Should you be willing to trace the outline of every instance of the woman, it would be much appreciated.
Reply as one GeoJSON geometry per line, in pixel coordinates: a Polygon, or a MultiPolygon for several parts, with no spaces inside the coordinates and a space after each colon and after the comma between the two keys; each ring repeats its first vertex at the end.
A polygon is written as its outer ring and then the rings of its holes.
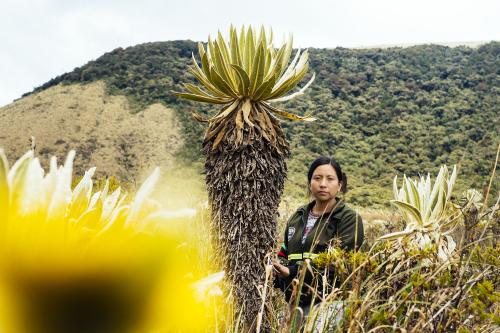
{"type": "MultiPolygon", "coordinates": [[[[362,220],[358,214],[344,203],[338,196],[339,192],[345,193],[347,189],[347,177],[342,171],[338,162],[329,157],[321,156],[312,163],[308,172],[308,188],[313,201],[297,210],[288,221],[284,237],[284,242],[278,255],[285,264],[281,263],[277,260],[273,261],[273,265],[278,278],[277,282],[280,288],[284,290],[289,302],[292,292],[291,281],[298,276],[300,268],[306,259],[314,259],[320,252],[325,252],[336,238],[340,243],[340,247],[346,250],[356,250],[361,246],[364,237],[362,220]]],[[[321,283],[322,279],[316,275],[322,273],[312,274],[308,270],[305,276],[304,283],[298,305],[303,309],[305,316],[308,311],[312,300],[311,286],[317,282],[321,283]]],[[[316,288],[317,294],[323,289],[321,285],[316,288]]],[[[331,282],[334,272],[329,272],[331,282]]]]}

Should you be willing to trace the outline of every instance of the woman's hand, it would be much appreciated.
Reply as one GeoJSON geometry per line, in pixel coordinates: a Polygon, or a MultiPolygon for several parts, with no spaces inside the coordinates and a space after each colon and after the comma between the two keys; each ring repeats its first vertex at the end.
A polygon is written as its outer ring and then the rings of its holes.
{"type": "Polygon", "coordinates": [[[284,278],[288,277],[290,274],[290,272],[289,268],[283,265],[277,260],[273,260],[272,263],[273,267],[275,271],[279,277],[284,278]]]}

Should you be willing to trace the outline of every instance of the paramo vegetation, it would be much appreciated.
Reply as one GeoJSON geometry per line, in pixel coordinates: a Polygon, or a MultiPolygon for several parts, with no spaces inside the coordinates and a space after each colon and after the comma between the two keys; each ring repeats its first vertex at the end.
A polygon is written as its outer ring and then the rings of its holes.
{"type": "MultiPolygon", "coordinates": [[[[292,153],[285,195],[303,197],[304,176],[307,163],[319,154],[335,155],[343,164],[350,177],[350,188],[349,200],[354,204],[367,207],[386,206],[391,196],[390,185],[395,174],[414,176],[437,169],[442,164],[459,164],[459,176],[456,188],[462,191],[469,187],[477,188],[482,192],[492,167],[499,138],[498,132],[500,108],[499,95],[500,42],[490,42],[477,48],[424,45],[404,48],[370,49],[308,49],[310,69],[305,81],[315,72],[316,80],[304,95],[276,106],[297,114],[311,114],[319,120],[310,124],[284,122],[283,126],[292,153]]],[[[187,70],[192,61],[191,54],[197,54],[197,44],[190,41],[173,41],[142,44],[124,49],[118,48],[83,66],[53,79],[34,91],[39,91],[59,83],[89,82],[104,79],[111,93],[127,95],[137,111],[154,102],[160,102],[175,109],[183,127],[183,134],[186,145],[180,154],[187,163],[201,163],[200,149],[205,127],[192,121],[191,113],[196,112],[205,116],[215,111],[215,107],[183,100],[176,97],[171,91],[183,91],[182,83],[195,83],[195,79],[187,70]]],[[[494,189],[498,190],[498,182],[493,182],[494,189]]]]}
{"type": "Polygon", "coordinates": [[[310,49],[302,53],[301,70],[287,72],[284,59],[300,54],[287,43],[279,53],[269,48],[262,32],[254,49],[250,30],[246,35],[231,32],[231,43],[240,39],[244,56],[239,77],[226,73],[234,86],[226,88],[210,70],[223,70],[239,56],[237,52],[216,57],[225,42],[219,36],[216,45],[180,41],[144,44],[111,52],[98,59],[48,82],[37,91],[56,84],[105,80],[110,93],[126,95],[137,112],[156,101],[175,109],[184,129],[185,146],[179,157],[199,168],[203,142],[210,211],[202,208],[190,215],[165,211],[150,196],[159,171],[155,171],[133,196],[124,195],[116,180],[96,190],[92,179],[93,168],[72,186],[71,178],[72,152],[61,168],[53,159],[47,174],[32,151],[11,166],[0,150],[0,203],[4,241],[0,245],[0,322],[28,332],[66,332],[74,322],[58,321],[63,310],[81,319],[96,315],[94,325],[109,325],[117,332],[162,332],[179,331],[240,332],[244,330],[282,332],[494,332],[500,326],[499,259],[499,204],[497,171],[500,150],[498,145],[500,42],[492,42],[476,48],[429,45],[382,49],[310,49]],[[236,153],[243,150],[254,157],[255,142],[264,147],[261,152],[276,149],[281,156],[260,159],[258,166],[280,166],[276,183],[264,188],[274,216],[283,187],[285,197],[303,197],[305,168],[318,154],[333,155],[341,160],[349,177],[348,202],[370,208],[393,207],[392,212],[379,211],[379,219],[366,219],[365,241],[360,252],[346,252],[334,243],[314,260],[305,259],[293,285],[291,301],[287,305],[280,290],[272,288],[273,268],[264,260],[273,250],[270,238],[259,237],[253,226],[270,231],[283,230],[287,210],[277,222],[271,216],[267,224],[254,224],[241,208],[244,204],[266,199],[265,194],[246,201],[240,194],[248,180],[245,162],[223,170],[245,154],[236,153]],[[282,110],[317,120],[307,124],[273,121],[265,130],[275,134],[278,141],[255,139],[251,130],[239,136],[240,113],[247,124],[262,121],[260,107],[269,108],[265,101],[281,97],[299,82],[279,87],[291,72],[309,82],[314,74],[317,79],[300,98],[285,100],[266,110],[266,115],[282,110]],[[228,251],[217,259],[205,236],[218,231],[222,246],[235,243],[226,239],[240,235],[232,220],[240,221],[254,237],[246,239],[245,246],[253,242],[259,259],[237,274],[237,264],[228,251]],[[325,288],[305,319],[297,305],[307,269],[334,273],[334,283],[328,286],[329,276],[316,275],[325,288]],[[235,118],[222,118],[228,107],[206,106],[179,99],[171,91],[200,100],[200,94],[187,67],[212,94],[211,101],[232,100],[235,118]],[[105,305],[104,316],[92,306],[80,311],[65,304],[80,304],[82,295],[55,288],[61,284],[71,290],[90,291],[91,298],[83,303],[105,305]],[[46,331],[23,325],[27,317],[37,319],[46,331]],[[192,113],[199,119],[212,117],[204,140],[205,126],[192,120],[192,113]],[[206,52],[212,58],[197,71],[195,53],[203,60],[206,52]],[[232,92],[243,88],[248,80],[251,93],[241,96],[232,92]],[[260,281],[250,293],[240,282],[260,281]],[[246,279],[240,272],[258,272],[258,279],[246,279]],[[292,155],[286,172],[283,162],[289,151],[292,155]],[[283,63],[282,69],[260,65],[283,63]],[[218,180],[236,174],[236,181],[218,180]],[[115,314],[120,313],[131,322],[119,320],[115,314]],[[158,281],[153,290],[146,281],[158,281]],[[246,62],[253,53],[253,66],[246,62]],[[225,266],[216,261],[230,259],[225,266]],[[215,138],[210,133],[224,131],[215,138]],[[235,155],[227,162],[227,152],[235,155]],[[12,265],[13,258],[23,265],[12,265]],[[225,193],[238,194],[227,199],[225,193]]]}
{"type": "MultiPolygon", "coordinates": [[[[111,191],[107,182],[101,190],[95,189],[92,177],[94,169],[90,168],[77,184],[71,186],[72,151],[62,167],[53,160],[46,174],[31,151],[11,166],[0,150],[0,199],[2,235],[0,250],[0,328],[13,333],[51,333],[100,331],[107,332],[242,332],[242,318],[232,305],[231,297],[222,292],[224,273],[214,273],[211,263],[214,254],[206,241],[208,212],[201,206],[196,210],[166,211],[150,196],[159,175],[156,169],[135,194],[130,197],[119,188],[111,191]]],[[[262,308],[268,312],[266,327],[274,332],[462,332],[495,332],[500,324],[500,294],[499,289],[500,246],[498,239],[500,221],[498,197],[494,206],[483,205],[486,200],[479,192],[472,190],[452,196],[456,174],[443,167],[439,174],[415,179],[394,180],[394,203],[400,210],[403,219],[384,225],[368,224],[362,252],[346,252],[333,245],[304,267],[297,279],[296,291],[301,290],[304,274],[309,265],[332,268],[340,282],[320,299],[305,321],[294,305],[294,298],[286,305],[280,291],[268,287],[260,288],[267,296],[262,308]]],[[[272,281],[272,269],[266,268],[266,282],[272,281]]],[[[265,331],[260,324],[256,331],[265,331]]]]}

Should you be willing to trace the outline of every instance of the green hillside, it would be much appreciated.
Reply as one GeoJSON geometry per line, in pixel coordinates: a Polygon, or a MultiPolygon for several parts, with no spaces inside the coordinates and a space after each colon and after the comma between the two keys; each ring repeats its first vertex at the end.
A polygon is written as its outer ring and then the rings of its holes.
{"type": "MultiPolygon", "coordinates": [[[[302,198],[305,194],[305,176],[309,162],[318,154],[329,154],[341,161],[349,177],[349,201],[363,206],[384,204],[391,194],[393,176],[405,173],[412,176],[429,172],[436,173],[440,164],[461,164],[458,191],[468,186],[482,189],[487,185],[499,144],[500,42],[491,42],[478,48],[427,45],[404,48],[372,49],[310,49],[311,72],[315,72],[317,77],[307,94],[279,106],[299,114],[311,112],[319,119],[313,123],[282,123],[292,148],[292,157],[289,163],[289,181],[286,194],[302,198]]],[[[202,160],[201,143],[205,125],[195,122],[191,117],[192,110],[204,115],[217,110],[212,107],[181,100],[173,95],[172,90],[182,91],[181,83],[195,81],[186,71],[197,43],[189,41],[173,41],[142,44],[124,49],[118,48],[87,64],[48,82],[34,91],[39,91],[60,83],[82,83],[104,80],[111,94],[126,95],[134,110],[139,110],[153,103],[160,102],[175,110],[181,122],[185,145],[179,157],[198,166],[202,160]]]]}

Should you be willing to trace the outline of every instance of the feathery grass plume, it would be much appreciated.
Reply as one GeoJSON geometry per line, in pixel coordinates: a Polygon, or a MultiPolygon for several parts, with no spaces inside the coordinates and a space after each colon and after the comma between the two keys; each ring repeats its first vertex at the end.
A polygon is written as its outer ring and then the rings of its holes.
{"type": "Polygon", "coordinates": [[[435,246],[437,250],[437,257],[443,261],[450,259],[455,248],[456,244],[450,234],[454,229],[458,221],[458,216],[450,212],[450,200],[453,187],[458,173],[455,165],[450,176],[446,166],[442,166],[433,185],[429,174],[425,177],[420,177],[420,179],[411,179],[403,175],[403,183],[400,189],[398,189],[397,182],[397,175],[394,179],[393,186],[394,195],[395,199],[391,201],[399,210],[403,217],[406,226],[405,230],[387,234],[379,238],[381,240],[396,240],[400,243],[405,242],[412,246],[416,247],[423,250],[435,246]]]}
{"type": "Polygon", "coordinates": [[[54,156],[50,162],[50,171],[46,174],[31,150],[10,167],[4,153],[0,149],[0,329],[15,333],[104,332],[116,333],[156,330],[161,331],[175,330],[202,331],[208,319],[205,306],[211,288],[221,279],[221,275],[197,282],[195,276],[207,273],[190,271],[194,259],[184,254],[183,245],[191,239],[184,226],[197,212],[191,209],[175,212],[163,210],[150,196],[159,176],[159,168],[155,169],[133,198],[128,200],[119,187],[111,193],[107,182],[102,191],[94,192],[92,178],[95,168],[89,169],[75,188],[71,188],[72,168],[75,151],[70,151],[64,165],[58,167],[54,156]]]}
{"type": "Polygon", "coordinates": [[[262,303],[259,289],[265,282],[265,255],[271,252],[276,239],[276,215],[287,172],[285,160],[289,155],[289,147],[279,121],[285,119],[296,121],[314,121],[312,116],[299,116],[276,108],[272,103],[289,100],[301,95],[313,82],[315,75],[298,91],[289,93],[306,76],[308,69],[308,52],[298,50],[290,63],[292,48],[292,36],[279,48],[274,48],[272,31],[267,32],[262,26],[258,32],[251,27],[238,31],[231,25],[227,42],[219,31],[214,41],[209,37],[206,48],[200,42],[198,49],[201,66],[193,56],[193,65],[188,69],[201,85],[185,84],[186,92],[177,92],[176,96],[195,101],[221,105],[219,113],[207,119],[195,114],[194,118],[208,123],[203,145],[206,158],[205,167],[207,188],[212,215],[212,234],[217,252],[221,254],[224,270],[233,286],[232,293],[235,297],[238,309],[243,311],[242,320],[247,329],[257,330],[260,323],[266,327],[266,319],[256,320],[262,303]]]}

